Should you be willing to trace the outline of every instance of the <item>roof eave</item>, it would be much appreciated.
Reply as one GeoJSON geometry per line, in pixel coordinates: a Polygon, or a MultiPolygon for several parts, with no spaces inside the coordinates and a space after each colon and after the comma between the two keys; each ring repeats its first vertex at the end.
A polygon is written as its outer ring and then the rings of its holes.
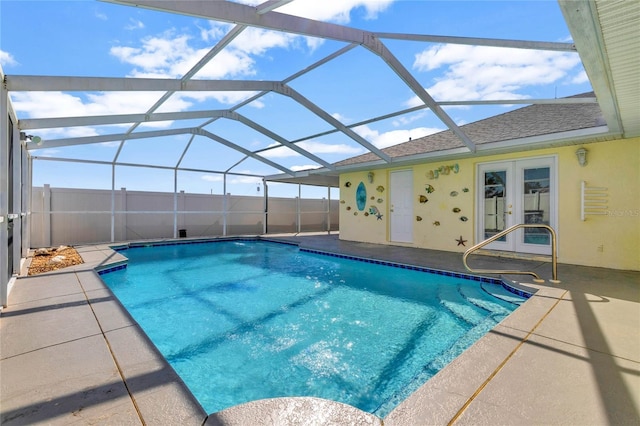
{"type": "Polygon", "coordinates": [[[384,163],[379,160],[368,162],[337,166],[335,172],[344,173],[366,170],[409,166],[427,162],[476,157],[514,152],[522,152],[531,150],[606,141],[619,139],[623,136],[619,133],[610,132],[608,126],[599,126],[590,128],[537,136],[486,143],[478,144],[476,153],[471,153],[467,148],[463,147],[393,158],[391,163],[384,163]]]}

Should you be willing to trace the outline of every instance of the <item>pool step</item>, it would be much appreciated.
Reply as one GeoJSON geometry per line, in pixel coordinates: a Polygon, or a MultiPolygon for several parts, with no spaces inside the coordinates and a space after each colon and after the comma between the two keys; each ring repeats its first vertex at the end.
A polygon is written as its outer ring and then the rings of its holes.
{"type": "Polygon", "coordinates": [[[438,296],[441,304],[445,307],[457,317],[471,325],[475,325],[482,321],[486,317],[487,313],[485,309],[474,304],[469,304],[468,300],[460,293],[460,285],[448,285],[446,286],[439,286],[438,296]]]}
{"type": "Polygon", "coordinates": [[[486,300],[486,292],[479,286],[475,287],[467,286],[460,289],[461,294],[471,303],[481,308],[494,313],[505,316],[511,313],[512,309],[508,308],[509,302],[497,298],[494,300],[486,300]]]}
{"type": "Polygon", "coordinates": [[[495,284],[482,283],[481,286],[484,291],[493,296],[504,301],[518,306],[522,304],[526,299],[518,295],[511,292],[505,288],[501,285],[495,284]]]}
{"type": "Polygon", "coordinates": [[[405,387],[399,390],[383,402],[380,405],[372,414],[378,414],[381,412],[386,412],[400,403],[448,364],[481,337],[494,327],[499,322],[501,318],[495,318],[491,315],[485,317],[477,324],[436,357],[433,361],[423,367],[408,383],[405,387]]]}

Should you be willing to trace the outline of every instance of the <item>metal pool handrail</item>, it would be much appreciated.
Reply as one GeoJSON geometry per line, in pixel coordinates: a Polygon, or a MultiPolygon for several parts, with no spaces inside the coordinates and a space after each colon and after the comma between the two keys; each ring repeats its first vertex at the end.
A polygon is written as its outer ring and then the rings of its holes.
{"type": "Polygon", "coordinates": [[[557,257],[556,234],[553,228],[544,224],[516,224],[469,248],[463,255],[463,264],[468,271],[474,273],[510,274],[530,275],[534,277],[533,282],[543,283],[545,280],[540,278],[536,273],[527,271],[478,269],[474,270],[467,265],[467,257],[472,253],[488,244],[517,229],[522,228],[542,228],[548,230],[551,235],[552,241],[552,278],[549,282],[556,284],[561,283],[557,278],[557,257]]]}

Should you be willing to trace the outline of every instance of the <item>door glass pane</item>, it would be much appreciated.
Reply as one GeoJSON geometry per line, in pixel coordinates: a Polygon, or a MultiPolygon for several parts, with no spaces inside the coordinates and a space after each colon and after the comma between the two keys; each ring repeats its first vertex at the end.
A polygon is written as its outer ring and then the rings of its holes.
{"type": "MultiPolygon", "coordinates": [[[[505,213],[506,177],[506,171],[490,171],[484,173],[484,237],[488,238],[505,229],[505,213]]],[[[504,236],[495,241],[506,241],[506,237],[504,236]]]]}
{"type": "MultiPolygon", "coordinates": [[[[550,167],[541,167],[537,168],[524,169],[523,190],[523,222],[526,224],[536,223],[550,225],[550,167]]],[[[547,230],[534,228],[530,229],[525,228],[524,237],[524,243],[529,244],[533,244],[550,245],[550,236],[547,230]]]]}

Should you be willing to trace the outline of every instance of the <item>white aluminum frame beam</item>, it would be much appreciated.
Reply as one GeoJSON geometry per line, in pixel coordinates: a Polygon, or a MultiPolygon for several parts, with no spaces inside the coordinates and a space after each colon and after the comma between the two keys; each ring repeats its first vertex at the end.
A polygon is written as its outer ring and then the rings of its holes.
{"type": "Polygon", "coordinates": [[[256,13],[260,15],[264,14],[273,10],[289,3],[294,0],[269,0],[261,4],[256,7],[256,13]]]}
{"type": "Polygon", "coordinates": [[[398,33],[376,32],[375,34],[378,38],[408,41],[416,41],[433,43],[454,44],[477,46],[482,46],[506,48],[527,49],[552,51],[577,52],[576,45],[572,43],[550,42],[501,39],[446,36],[429,35],[419,34],[406,34],[398,33]]]}
{"type": "Polygon", "coordinates": [[[203,111],[199,111],[168,113],[138,114],[113,115],[101,116],[55,118],[41,119],[31,119],[21,120],[19,124],[22,130],[28,130],[48,128],[85,126],[90,125],[108,125],[139,122],[149,122],[188,119],[201,118],[225,118],[238,121],[308,158],[330,169],[334,169],[332,165],[311,153],[301,148],[275,133],[238,113],[227,110],[207,110],[203,111]]]}
{"type": "Polygon", "coordinates": [[[21,130],[29,130],[68,127],[103,125],[109,125],[140,122],[141,123],[161,121],[169,121],[193,119],[217,117],[226,110],[202,110],[196,111],[172,112],[168,113],[124,114],[93,116],[24,119],[19,121],[19,126],[21,130]]]}
{"type": "Polygon", "coordinates": [[[57,77],[35,76],[7,76],[6,81],[9,90],[20,91],[40,91],[46,87],[51,91],[119,91],[125,88],[130,91],[164,91],[168,88],[177,91],[253,91],[257,90],[275,92],[291,98],[331,125],[344,133],[355,141],[387,162],[391,162],[391,158],[386,154],[325,111],[285,84],[273,81],[261,81],[245,80],[241,81],[227,80],[193,80],[185,82],[169,79],[104,78],[100,77],[57,77]]]}
{"type": "MultiPolygon", "coordinates": [[[[362,44],[373,53],[379,55],[425,104],[429,106],[437,117],[463,141],[470,151],[475,152],[475,145],[448,115],[437,105],[433,99],[406,68],[391,53],[373,33],[348,27],[275,12],[270,12],[260,15],[256,13],[256,8],[233,2],[192,0],[187,2],[172,2],[153,0],[117,0],[113,2],[152,9],[227,22],[240,23],[245,25],[303,35],[352,43],[362,44]]],[[[373,150],[377,155],[386,160],[388,157],[373,150]]]]}
{"type": "Polygon", "coordinates": [[[273,91],[282,83],[273,81],[237,80],[194,80],[184,81],[173,79],[100,77],[41,76],[13,75],[7,75],[4,80],[8,91],[42,91],[46,92],[55,91],[75,92],[80,91],[86,92],[131,91],[142,92],[165,91],[192,91],[196,92],[207,91],[244,91],[248,92],[261,91],[273,91]]]}
{"type": "Polygon", "coordinates": [[[287,174],[294,175],[293,171],[231,142],[219,136],[200,128],[193,127],[191,128],[168,129],[155,131],[139,132],[127,134],[114,134],[72,138],[65,138],[45,141],[39,146],[31,146],[27,149],[41,149],[68,146],[98,143],[121,140],[131,140],[185,134],[193,134],[203,136],[216,141],[224,145],[281,171],[287,174]]]}

